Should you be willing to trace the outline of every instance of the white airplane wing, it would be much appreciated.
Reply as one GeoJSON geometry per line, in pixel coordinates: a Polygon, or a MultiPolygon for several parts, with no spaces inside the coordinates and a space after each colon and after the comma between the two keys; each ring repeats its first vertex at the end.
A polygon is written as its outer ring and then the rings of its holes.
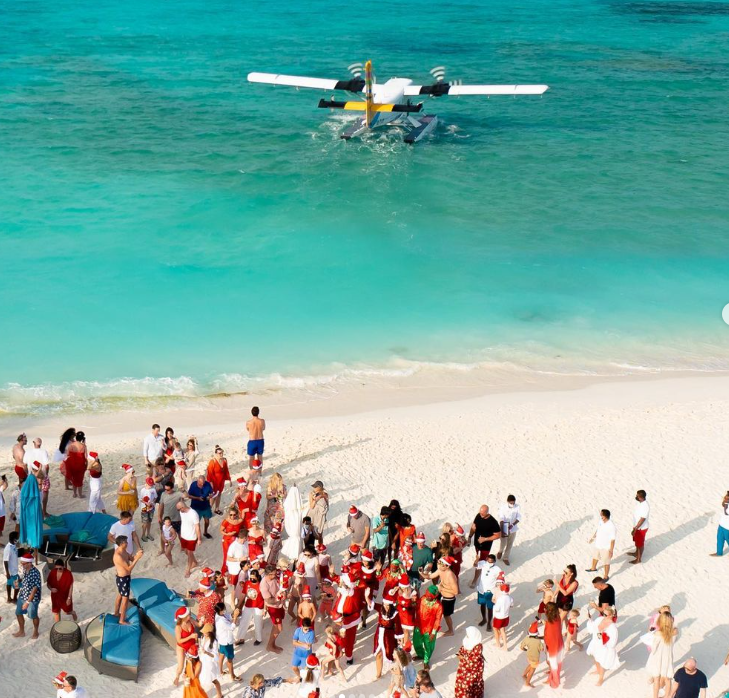
{"type": "Polygon", "coordinates": [[[248,82],[295,87],[300,87],[325,90],[329,91],[337,89],[353,92],[358,92],[362,90],[364,86],[364,80],[356,78],[343,81],[328,79],[257,72],[248,73],[248,82]]]}
{"type": "Polygon", "coordinates": [[[405,88],[404,94],[408,96],[431,95],[436,96],[493,95],[541,95],[550,88],[546,85],[474,85],[439,83],[429,85],[411,85],[405,88]]]}

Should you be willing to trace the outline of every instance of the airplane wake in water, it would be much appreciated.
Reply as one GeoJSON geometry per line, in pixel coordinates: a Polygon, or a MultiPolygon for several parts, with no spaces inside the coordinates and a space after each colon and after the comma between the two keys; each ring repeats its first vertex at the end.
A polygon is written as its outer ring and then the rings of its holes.
{"type": "Polygon", "coordinates": [[[438,119],[436,115],[423,114],[423,102],[412,104],[410,98],[419,96],[430,97],[485,95],[541,95],[549,89],[547,85],[472,85],[445,81],[445,69],[441,66],[430,70],[436,82],[428,85],[415,85],[411,79],[394,77],[383,83],[377,83],[373,75],[371,60],[363,64],[354,64],[348,67],[353,76],[350,80],[338,80],[255,72],[249,73],[248,82],[326,90],[339,90],[356,95],[356,99],[345,101],[320,99],[318,107],[365,112],[341,134],[341,138],[348,140],[371,129],[388,125],[404,127],[407,132],[403,141],[411,144],[419,141],[435,129],[438,119]]]}

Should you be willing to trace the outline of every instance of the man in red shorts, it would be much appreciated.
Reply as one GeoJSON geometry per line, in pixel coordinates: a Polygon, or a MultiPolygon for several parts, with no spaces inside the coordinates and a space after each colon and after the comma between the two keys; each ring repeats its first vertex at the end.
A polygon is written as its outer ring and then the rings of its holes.
{"type": "Polygon", "coordinates": [[[197,512],[188,506],[184,500],[177,503],[176,507],[180,513],[181,526],[180,531],[180,541],[181,547],[187,554],[188,559],[185,577],[189,577],[193,569],[198,566],[198,562],[195,557],[194,553],[196,548],[201,542],[200,518],[197,512]]]}
{"type": "Polygon", "coordinates": [[[641,563],[649,521],[650,508],[647,500],[647,496],[645,490],[638,490],[635,498],[638,503],[634,510],[634,526],[632,530],[632,537],[636,547],[635,552],[629,552],[635,559],[629,562],[632,564],[637,564],[641,563]]]}
{"type": "Polygon", "coordinates": [[[272,565],[267,565],[265,569],[265,574],[260,583],[260,591],[264,601],[265,609],[269,616],[273,627],[267,645],[267,650],[278,654],[284,650],[276,644],[276,639],[282,630],[282,625],[285,613],[283,606],[283,601],[286,593],[281,589],[278,580],[276,567],[272,565]]]}

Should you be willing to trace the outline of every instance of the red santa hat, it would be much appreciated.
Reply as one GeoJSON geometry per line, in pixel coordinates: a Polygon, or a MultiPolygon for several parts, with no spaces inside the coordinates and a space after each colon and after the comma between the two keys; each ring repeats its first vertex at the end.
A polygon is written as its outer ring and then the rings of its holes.
{"type": "Polygon", "coordinates": [[[538,635],[539,631],[539,623],[538,621],[534,621],[530,626],[528,631],[529,635],[536,636],[538,635]]]}
{"type": "Polygon", "coordinates": [[[89,452],[89,457],[94,460],[98,459],[98,453],[96,452],[89,452]]]}
{"type": "Polygon", "coordinates": [[[407,573],[405,573],[400,576],[398,583],[398,586],[406,588],[410,586],[410,581],[409,577],[407,573]]]}
{"type": "Polygon", "coordinates": [[[208,577],[214,574],[214,570],[212,568],[208,567],[204,567],[201,571],[203,577],[208,577]]]}
{"type": "Polygon", "coordinates": [[[184,619],[190,615],[190,611],[188,607],[184,606],[177,609],[175,613],[175,619],[178,620],[184,619]]]}
{"type": "Polygon", "coordinates": [[[199,656],[198,646],[196,645],[197,644],[193,645],[188,649],[186,653],[188,657],[197,659],[199,656]]]}
{"type": "Polygon", "coordinates": [[[303,562],[299,562],[296,568],[295,575],[298,577],[304,577],[305,575],[305,566],[303,562]]]}
{"type": "Polygon", "coordinates": [[[54,677],[53,682],[59,686],[63,686],[64,683],[67,676],[68,676],[68,672],[64,671],[61,671],[58,675],[54,677]]]}
{"type": "Polygon", "coordinates": [[[424,533],[424,532],[421,531],[417,533],[416,538],[415,537],[416,542],[422,542],[426,541],[426,537],[424,533]]]}
{"type": "Polygon", "coordinates": [[[504,583],[500,585],[500,590],[505,593],[508,593],[510,590],[510,586],[508,583],[504,583]]]}
{"type": "Polygon", "coordinates": [[[211,589],[212,585],[211,580],[207,577],[205,577],[200,580],[199,584],[199,588],[202,590],[206,591],[211,589]]]}
{"type": "Polygon", "coordinates": [[[148,503],[150,501],[149,496],[144,496],[142,499],[142,500],[144,503],[148,503]]]}
{"type": "Polygon", "coordinates": [[[307,668],[315,668],[319,666],[319,661],[318,657],[314,654],[312,653],[307,657],[306,662],[307,668]]]}
{"type": "Polygon", "coordinates": [[[41,463],[37,461],[34,461],[31,465],[31,469],[34,470],[39,470],[41,466],[41,463]]]}
{"type": "Polygon", "coordinates": [[[302,598],[312,598],[310,586],[306,585],[303,587],[302,594],[302,598]]]}
{"type": "Polygon", "coordinates": [[[367,561],[371,561],[374,559],[373,552],[368,549],[366,549],[362,551],[361,556],[362,560],[367,561]]]}
{"type": "Polygon", "coordinates": [[[391,604],[395,603],[395,598],[398,592],[396,588],[392,588],[383,597],[383,604],[391,604]]]}
{"type": "Polygon", "coordinates": [[[134,472],[134,467],[130,464],[125,463],[122,466],[126,473],[134,472]]]}
{"type": "Polygon", "coordinates": [[[242,486],[246,485],[246,481],[244,477],[240,476],[242,477],[237,478],[236,483],[237,481],[238,486],[242,487],[242,486]]]}
{"type": "Polygon", "coordinates": [[[20,557],[20,562],[24,564],[33,564],[34,562],[34,557],[32,553],[28,552],[27,552],[20,557]]]}
{"type": "Polygon", "coordinates": [[[439,563],[441,563],[449,567],[455,562],[454,558],[450,556],[444,556],[439,559],[439,563]]]}
{"type": "Polygon", "coordinates": [[[361,550],[360,546],[356,544],[353,544],[349,546],[348,551],[350,555],[355,556],[359,554],[361,550]]]}
{"type": "Polygon", "coordinates": [[[281,531],[279,528],[275,527],[271,529],[270,536],[273,539],[279,539],[281,536],[281,531]]]}
{"type": "Polygon", "coordinates": [[[256,524],[260,523],[260,519],[256,516],[254,516],[250,519],[250,523],[253,524],[255,523],[256,524]]]}
{"type": "Polygon", "coordinates": [[[358,513],[358,509],[354,504],[350,505],[349,512],[350,515],[355,515],[358,513]]]}
{"type": "Polygon", "coordinates": [[[325,544],[321,543],[316,546],[316,550],[321,553],[322,553],[326,552],[327,548],[327,547],[325,544]]]}
{"type": "Polygon", "coordinates": [[[145,480],[145,484],[150,487],[154,486],[154,479],[151,477],[147,477],[145,480]]]}
{"type": "Polygon", "coordinates": [[[456,523],[455,522],[454,529],[456,533],[456,534],[460,536],[464,536],[465,532],[463,528],[460,524],[456,523]]]}
{"type": "Polygon", "coordinates": [[[505,579],[505,575],[503,571],[500,571],[497,577],[497,581],[499,582],[503,582],[505,579]]]}
{"type": "Polygon", "coordinates": [[[252,462],[251,467],[254,470],[260,470],[262,467],[262,462],[257,459],[252,462]]]}

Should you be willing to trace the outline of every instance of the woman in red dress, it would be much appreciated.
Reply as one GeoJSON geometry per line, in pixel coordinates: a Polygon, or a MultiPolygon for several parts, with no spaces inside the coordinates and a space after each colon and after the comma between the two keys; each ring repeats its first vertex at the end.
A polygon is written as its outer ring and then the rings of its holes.
{"type": "Polygon", "coordinates": [[[75,622],[77,619],[77,615],[73,608],[73,599],[72,595],[74,579],[72,573],[66,567],[63,559],[59,558],[55,561],[53,570],[48,574],[47,585],[51,593],[51,601],[52,611],[55,622],[61,621],[61,612],[71,615],[75,622]]]}
{"type": "Polygon", "coordinates": [[[390,663],[394,661],[393,654],[398,642],[404,636],[398,612],[394,601],[398,592],[394,589],[383,598],[383,605],[379,612],[377,624],[373,638],[373,652],[376,662],[376,679],[381,678],[384,661],[385,657],[390,663]]]}
{"type": "Polygon", "coordinates": [[[175,678],[173,682],[175,686],[179,686],[179,678],[183,671],[185,662],[185,655],[191,648],[197,646],[197,628],[195,623],[191,618],[189,608],[185,607],[180,607],[175,613],[175,617],[176,623],[175,628],[177,665],[175,678]]]}
{"type": "Polygon", "coordinates": [[[548,672],[548,677],[546,681],[553,688],[558,688],[560,684],[560,679],[563,655],[563,644],[562,621],[560,617],[561,610],[556,603],[550,602],[545,605],[545,611],[546,617],[544,629],[544,642],[547,654],[548,672]]]}
{"type": "Polygon", "coordinates": [[[232,482],[228,467],[227,459],[225,458],[223,449],[218,445],[216,445],[214,458],[209,461],[207,472],[207,480],[212,485],[214,493],[213,504],[216,514],[221,515],[220,504],[221,496],[225,485],[225,481],[232,482]]]}
{"type": "Polygon", "coordinates": [[[456,675],[455,688],[455,698],[483,698],[484,690],[484,681],[483,677],[484,665],[482,638],[479,630],[474,626],[466,627],[466,633],[461,648],[456,652],[459,661],[456,675]]]}
{"type": "Polygon", "coordinates": [[[64,463],[65,475],[67,479],[73,485],[73,498],[83,498],[82,492],[85,473],[87,468],[87,451],[84,433],[80,431],[76,433],[75,441],[68,443],[64,463]]]}
{"type": "Polygon", "coordinates": [[[242,524],[238,510],[234,507],[230,507],[227,517],[221,522],[220,527],[221,536],[222,543],[223,561],[221,568],[222,574],[227,574],[227,560],[228,550],[230,546],[236,539],[242,524]]]}

